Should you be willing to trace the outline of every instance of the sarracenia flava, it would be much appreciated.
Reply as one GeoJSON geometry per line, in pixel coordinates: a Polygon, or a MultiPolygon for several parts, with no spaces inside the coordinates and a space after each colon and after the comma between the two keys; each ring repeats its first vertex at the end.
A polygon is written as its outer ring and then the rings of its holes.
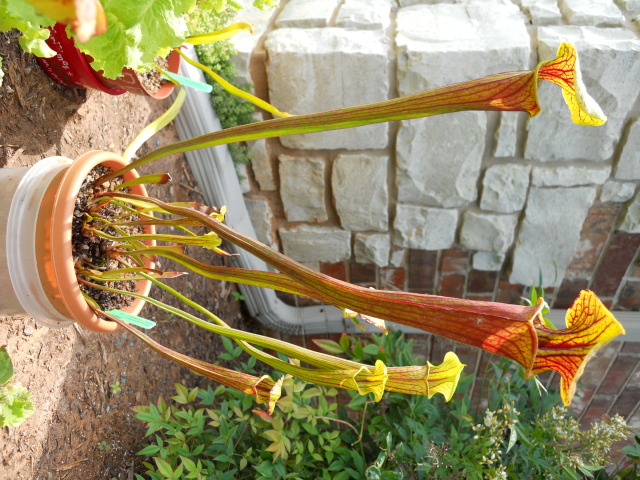
{"type": "MultiPolygon", "coordinates": [[[[253,271],[201,264],[172,249],[131,247],[128,256],[157,255],[171,258],[200,274],[213,278],[270,288],[314,298],[347,310],[417,328],[509,358],[522,365],[528,378],[551,368],[560,374],[562,400],[569,405],[588,360],[594,353],[624,330],[593,292],[583,291],[567,313],[566,328],[557,330],[547,325],[542,317],[543,301],[531,307],[362,288],[321,274],[226,226],[220,216],[187,206],[171,204],[115,192],[104,196],[151,210],[159,208],[188,222],[204,225],[219,237],[260,258],[281,273],[253,271]]],[[[588,94],[582,82],[576,51],[570,44],[562,43],[555,59],[541,63],[532,71],[501,73],[384,102],[306,115],[290,116],[227,129],[162,147],[131,163],[124,170],[135,168],[166,155],[233,142],[353,127],[380,122],[406,119],[467,110],[500,110],[525,111],[534,117],[540,110],[537,97],[537,80],[542,79],[560,86],[574,123],[596,126],[604,123],[606,118],[598,105],[588,94]]],[[[367,366],[280,345],[276,350],[313,365],[315,369],[283,365],[255,348],[251,344],[267,346],[264,341],[248,334],[239,334],[218,321],[217,328],[204,327],[235,339],[250,353],[271,365],[312,381],[373,393],[379,399],[384,389],[431,395],[439,391],[449,399],[459,376],[461,364],[448,356],[441,367],[408,367],[404,370],[394,370],[383,365],[367,366]],[[440,389],[426,383],[431,369],[436,383],[446,377],[446,388],[440,389]],[[425,388],[415,389],[418,379],[425,380],[425,388]]],[[[278,383],[261,379],[251,379],[256,397],[272,404],[274,391],[279,389],[278,383]]],[[[121,174],[122,170],[102,177],[101,182],[121,174]]],[[[165,350],[161,352],[168,356],[179,354],[165,350]]],[[[202,371],[202,362],[195,366],[202,371]]],[[[176,358],[184,364],[184,357],[176,358]]]]}

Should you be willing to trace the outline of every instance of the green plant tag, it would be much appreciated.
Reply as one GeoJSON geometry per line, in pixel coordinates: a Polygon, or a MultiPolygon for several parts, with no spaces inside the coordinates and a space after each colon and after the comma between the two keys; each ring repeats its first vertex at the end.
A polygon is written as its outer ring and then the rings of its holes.
{"type": "Polygon", "coordinates": [[[4,347],[0,349],[0,387],[6,384],[13,378],[14,372],[12,363],[9,354],[4,347]]]}
{"type": "Polygon", "coordinates": [[[105,312],[109,314],[132,325],[145,329],[151,329],[157,325],[154,321],[130,314],[120,310],[110,310],[105,312]]]}
{"type": "Polygon", "coordinates": [[[172,79],[176,81],[181,85],[193,88],[207,93],[211,93],[213,86],[209,84],[196,81],[183,76],[166,71],[163,71],[162,74],[169,79],[172,79]]]}

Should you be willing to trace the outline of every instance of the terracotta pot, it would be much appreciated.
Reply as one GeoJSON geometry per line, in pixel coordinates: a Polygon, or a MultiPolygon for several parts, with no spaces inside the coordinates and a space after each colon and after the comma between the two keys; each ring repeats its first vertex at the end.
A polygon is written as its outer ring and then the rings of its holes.
{"type": "MultiPolygon", "coordinates": [[[[41,161],[32,168],[0,169],[0,210],[0,283],[3,287],[3,294],[0,298],[0,314],[11,315],[26,313],[41,323],[51,327],[64,326],[76,322],[90,330],[98,332],[108,332],[119,328],[116,323],[97,318],[82,296],[76,279],[71,245],[72,237],[71,228],[77,194],[89,171],[98,164],[117,170],[127,163],[114,153],[94,151],[84,154],[74,162],[62,157],[52,157],[41,161]]],[[[135,298],[131,305],[123,310],[135,315],[142,309],[145,301],[135,298]]],[[[152,284],[147,280],[136,282],[136,292],[147,295],[152,284]]],[[[142,185],[129,187],[132,193],[147,195],[142,185]]],[[[138,176],[135,170],[124,174],[125,181],[138,176]]],[[[152,233],[154,228],[145,228],[145,233],[152,233]]]]}
{"type": "MultiPolygon", "coordinates": [[[[150,93],[140,81],[138,74],[133,70],[126,68],[118,79],[108,79],[102,76],[102,71],[95,71],[90,64],[93,60],[90,56],[84,54],[75,47],[74,39],[68,37],[65,25],[57,24],[50,28],[50,37],[46,42],[57,54],[50,58],[37,58],[38,62],[52,79],[65,86],[75,88],[92,88],[113,95],[118,95],[128,92],[135,94],[151,96],[156,99],[163,99],[169,96],[176,86],[170,82],[165,82],[156,93],[150,93]]],[[[178,73],[181,57],[173,51],[168,58],[168,70],[174,73],[178,73]]]]}
{"type": "MultiPolygon", "coordinates": [[[[155,93],[151,93],[140,80],[140,76],[134,71],[128,68],[123,71],[122,76],[115,79],[110,79],[102,76],[102,71],[95,72],[101,83],[106,86],[118,89],[123,89],[130,93],[150,96],[156,99],[163,99],[169,96],[175,87],[174,83],[166,81],[162,85],[155,93]]],[[[168,70],[173,73],[178,73],[181,56],[173,50],[167,59],[168,65],[168,70]]]]}

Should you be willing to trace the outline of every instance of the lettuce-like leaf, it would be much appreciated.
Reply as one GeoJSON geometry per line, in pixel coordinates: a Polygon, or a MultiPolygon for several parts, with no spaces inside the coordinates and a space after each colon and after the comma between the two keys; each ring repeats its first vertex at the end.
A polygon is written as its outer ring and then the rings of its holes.
{"type": "Polygon", "coordinates": [[[5,387],[0,387],[0,427],[16,426],[20,424],[34,413],[35,409],[30,399],[31,395],[26,388],[18,383],[5,387]]]}
{"type": "Polygon", "coordinates": [[[83,52],[93,57],[92,68],[103,71],[106,78],[118,78],[125,66],[139,71],[151,70],[155,65],[155,56],[167,56],[172,48],[180,46],[189,33],[182,16],[196,6],[196,0],[148,0],[144,2],[133,2],[129,0],[103,0],[103,6],[107,17],[108,29],[105,34],[94,37],[87,42],[76,46],[83,52]]]}
{"type": "Polygon", "coordinates": [[[40,57],[53,57],[56,53],[45,42],[49,37],[49,31],[44,27],[53,25],[55,22],[48,17],[39,14],[32,6],[21,0],[0,0],[0,32],[5,32],[14,29],[18,29],[22,34],[19,41],[23,49],[27,52],[32,53],[40,57]]]}

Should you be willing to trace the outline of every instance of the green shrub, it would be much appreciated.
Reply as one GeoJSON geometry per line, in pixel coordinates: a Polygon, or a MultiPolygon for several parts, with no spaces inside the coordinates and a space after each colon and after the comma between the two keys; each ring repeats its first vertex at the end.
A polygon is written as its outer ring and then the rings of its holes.
{"type": "MultiPolygon", "coordinates": [[[[283,393],[272,416],[255,408],[253,398],[235,390],[220,386],[215,389],[190,389],[176,383],[177,396],[171,397],[177,405],[168,405],[161,399],[154,405],[136,408],[135,417],[148,425],[147,436],[153,440],[138,453],[153,458],[153,462],[144,462],[148,477],[153,480],[166,479],[303,479],[312,478],[342,480],[362,478],[365,460],[342,441],[340,431],[345,425],[337,416],[336,390],[309,385],[289,377],[284,380],[283,393]]],[[[241,350],[224,338],[227,351],[223,356],[230,361],[239,361],[241,350]]],[[[242,364],[243,371],[255,374],[255,358],[251,357],[247,362],[242,364]]]]}
{"type": "MultiPolygon", "coordinates": [[[[505,359],[490,364],[481,387],[487,400],[487,408],[483,410],[472,409],[468,388],[472,377],[462,377],[458,387],[459,394],[446,404],[439,395],[432,398],[390,394],[379,404],[364,402],[355,394],[343,414],[353,418],[353,411],[359,412],[357,419],[365,428],[364,444],[369,446],[366,459],[377,458],[367,471],[371,478],[392,479],[396,478],[505,479],[580,479],[607,465],[612,444],[626,438],[632,431],[618,414],[590,425],[589,429],[582,431],[579,424],[560,403],[560,396],[554,392],[547,393],[536,380],[524,380],[520,367],[505,359]]],[[[412,345],[397,332],[386,336],[373,337],[369,345],[361,345],[357,339],[349,339],[348,353],[366,364],[381,358],[389,366],[419,362],[412,355],[412,345]]]]}

